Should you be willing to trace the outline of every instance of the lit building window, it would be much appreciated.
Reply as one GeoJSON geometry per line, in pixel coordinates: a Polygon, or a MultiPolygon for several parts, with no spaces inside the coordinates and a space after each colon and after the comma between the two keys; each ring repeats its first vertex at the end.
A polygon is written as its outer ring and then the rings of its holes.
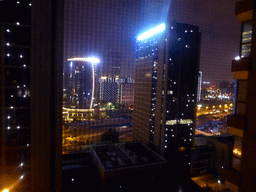
{"type": "Polygon", "coordinates": [[[242,34],[241,51],[241,56],[242,58],[247,57],[249,57],[250,56],[251,48],[252,31],[252,24],[249,22],[245,23],[244,23],[242,27],[242,34]]]}
{"type": "Polygon", "coordinates": [[[242,149],[242,138],[237,136],[234,136],[234,143],[233,152],[232,167],[237,170],[240,170],[241,163],[242,149]]]}

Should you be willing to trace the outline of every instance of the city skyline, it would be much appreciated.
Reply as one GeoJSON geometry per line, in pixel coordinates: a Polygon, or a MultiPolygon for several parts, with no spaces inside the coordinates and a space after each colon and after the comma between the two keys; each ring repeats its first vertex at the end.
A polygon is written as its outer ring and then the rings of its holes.
{"type": "Polygon", "coordinates": [[[173,20],[188,24],[193,24],[199,26],[202,33],[201,44],[200,71],[202,71],[202,81],[206,81],[212,84],[218,84],[223,81],[233,82],[232,74],[229,70],[231,65],[231,60],[240,54],[238,51],[240,39],[239,31],[240,27],[234,14],[235,1],[228,1],[215,3],[207,1],[201,2],[197,0],[190,1],[186,0],[178,1],[169,1],[165,0],[157,1],[147,1],[139,0],[131,2],[126,0],[104,1],[88,1],[78,2],[75,0],[66,0],[65,17],[64,54],[64,61],[70,57],[78,56],[82,57],[90,55],[97,55],[102,61],[99,72],[100,74],[113,76],[119,73],[121,77],[134,77],[135,47],[135,43],[137,36],[153,26],[165,22],[168,16],[173,20]],[[187,14],[183,14],[185,9],[187,14]],[[111,11],[115,9],[119,11],[111,11]]]}

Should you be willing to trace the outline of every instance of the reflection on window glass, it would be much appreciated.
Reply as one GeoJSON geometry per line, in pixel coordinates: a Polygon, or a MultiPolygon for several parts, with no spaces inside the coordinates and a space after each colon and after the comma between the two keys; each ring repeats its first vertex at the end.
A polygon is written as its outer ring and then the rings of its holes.
{"type": "Polygon", "coordinates": [[[237,101],[245,101],[246,100],[246,96],[247,82],[245,81],[238,81],[238,92],[237,101]]]}
{"type": "Polygon", "coordinates": [[[233,169],[238,170],[239,172],[241,165],[241,160],[239,158],[233,157],[232,165],[233,169]]]}
{"type": "Polygon", "coordinates": [[[237,170],[240,170],[241,161],[242,149],[242,138],[237,136],[234,136],[234,140],[233,155],[232,167],[237,170]]]}
{"type": "Polygon", "coordinates": [[[236,112],[237,115],[245,115],[245,103],[237,103],[236,112]]]}
{"type": "Polygon", "coordinates": [[[251,42],[252,32],[252,24],[250,23],[245,23],[243,26],[242,39],[242,43],[249,43],[251,42]]]}
{"type": "Polygon", "coordinates": [[[251,46],[252,30],[252,24],[248,22],[249,23],[244,23],[243,25],[242,36],[241,55],[242,59],[244,57],[249,57],[250,55],[251,50],[251,46]]]}
{"type": "Polygon", "coordinates": [[[243,46],[242,44],[241,55],[242,59],[244,57],[249,57],[250,56],[251,48],[251,44],[244,44],[243,46]]]}

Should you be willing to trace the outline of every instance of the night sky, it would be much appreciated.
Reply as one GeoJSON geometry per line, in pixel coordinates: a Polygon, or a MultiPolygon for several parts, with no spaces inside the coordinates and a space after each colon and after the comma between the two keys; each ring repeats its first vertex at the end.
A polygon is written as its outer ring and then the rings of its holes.
{"type": "Polygon", "coordinates": [[[198,25],[199,29],[202,34],[201,45],[200,69],[203,73],[203,81],[209,81],[215,84],[225,80],[231,82],[233,81],[231,70],[231,60],[239,54],[240,32],[240,24],[237,22],[235,12],[235,1],[229,0],[222,1],[206,0],[160,0],[156,1],[144,0],[89,0],[85,1],[71,0],[66,0],[65,16],[64,49],[64,60],[70,57],[83,56],[93,54],[97,56],[102,60],[101,64],[101,72],[107,74],[113,66],[121,67],[121,76],[125,77],[129,76],[133,76],[134,64],[135,42],[137,35],[157,24],[164,22],[168,14],[168,8],[171,7],[169,12],[172,19],[184,23],[198,25]]]}

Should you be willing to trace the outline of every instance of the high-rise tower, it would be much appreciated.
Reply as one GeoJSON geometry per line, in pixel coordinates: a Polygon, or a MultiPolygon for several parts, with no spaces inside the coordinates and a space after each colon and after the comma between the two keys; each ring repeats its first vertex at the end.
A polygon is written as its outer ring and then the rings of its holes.
{"type": "Polygon", "coordinates": [[[93,108],[96,93],[97,73],[97,68],[96,63],[98,63],[98,59],[95,59],[95,61],[91,61],[90,58],[69,58],[68,61],[68,67],[64,73],[64,105],[65,107],[82,108],[89,109],[93,108]]]}
{"type": "Polygon", "coordinates": [[[137,50],[136,63],[135,86],[134,111],[134,139],[143,141],[143,142],[154,146],[159,152],[167,157],[169,155],[181,150],[186,151],[191,148],[193,140],[197,95],[199,57],[200,43],[200,34],[197,26],[173,22],[167,22],[156,27],[137,37],[137,50]]]}
{"type": "Polygon", "coordinates": [[[0,191],[61,191],[61,145],[62,117],[61,113],[62,103],[62,63],[63,21],[64,5],[63,1],[54,1],[48,0],[42,1],[18,0],[1,0],[0,5],[0,79],[1,83],[0,88],[0,163],[0,191]]]}

